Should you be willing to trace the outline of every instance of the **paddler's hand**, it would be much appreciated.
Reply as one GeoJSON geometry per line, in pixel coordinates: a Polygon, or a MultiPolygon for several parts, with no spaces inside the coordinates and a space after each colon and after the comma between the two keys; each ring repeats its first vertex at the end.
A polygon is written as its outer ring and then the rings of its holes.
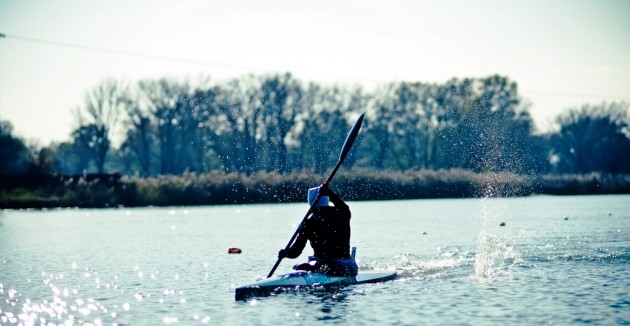
{"type": "Polygon", "coordinates": [[[278,253],[278,259],[282,259],[286,257],[287,255],[285,249],[281,249],[278,253]]]}

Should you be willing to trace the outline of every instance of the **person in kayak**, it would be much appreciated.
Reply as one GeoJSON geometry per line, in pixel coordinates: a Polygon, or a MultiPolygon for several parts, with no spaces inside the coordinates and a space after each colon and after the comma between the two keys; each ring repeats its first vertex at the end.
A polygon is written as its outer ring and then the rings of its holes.
{"type": "Polygon", "coordinates": [[[355,260],[350,255],[350,223],[351,213],[348,205],[335,193],[326,185],[309,189],[308,194],[309,206],[313,204],[319,192],[321,192],[320,198],[311,213],[300,228],[297,238],[287,250],[283,249],[278,252],[279,259],[286,258],[294,259],[300,256],[308,240],[313,250],[313,256],[309,256],[309,262],[296,265],[292,268],[296,270],[313,271],[333,276],[356,276],[358,272],[358,267],[355,260]],[[331,200],[334,206],[328,205],[331,200]]]}

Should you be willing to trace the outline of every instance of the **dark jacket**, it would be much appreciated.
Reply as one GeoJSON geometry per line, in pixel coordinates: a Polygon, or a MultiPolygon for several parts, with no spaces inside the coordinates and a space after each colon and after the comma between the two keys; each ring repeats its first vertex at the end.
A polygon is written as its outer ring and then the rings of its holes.
{"type": "Polygon", "coordinates": [[[351,214],[348,206],[338,195],[331,191],[329,191],[328,195],[334,206],[318,206],[314,207],[312,212],[301,227],[296,239],[287,252],[285,257],[292,258],[297,258],[302,252],[308,240],[314,252],[315,257],[326,260],[331,259],[345,259],[350,258],[350,222],[351,214]]]}

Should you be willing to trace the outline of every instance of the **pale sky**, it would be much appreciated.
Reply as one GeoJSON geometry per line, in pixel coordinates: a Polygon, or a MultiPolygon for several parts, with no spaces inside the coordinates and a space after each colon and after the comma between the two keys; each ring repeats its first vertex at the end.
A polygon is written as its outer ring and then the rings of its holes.
{"type": "Polygon", "coordinates": [[[199,75],[208,75],[217,82],[251,73],[257,74],[290,72],[299,80],[351,85],[360,84],[369,88],[392,81],[444,82],[451,78],[480,77],[496,74],[507,76],[519,84],[520,94],[532,103],[530,111],[539,129],[549,128],[551,120],[565,108],[606,101],[630,101],[630,0],[536,0],[528,1],[494,0],[475,1],[461,0],[424,1],[376,0],[263,1],[255,0],[134,0],[0,0],[0,30],[7,38],[0,38],[0,120],[12,121],[15,135],[47,145],[51,141],[65,141],[77,124],[72,110],[83,104],[84,94],[102,80],[111,77],[132,83],[140,79],[167,77],[196,79],[199,75]]]}

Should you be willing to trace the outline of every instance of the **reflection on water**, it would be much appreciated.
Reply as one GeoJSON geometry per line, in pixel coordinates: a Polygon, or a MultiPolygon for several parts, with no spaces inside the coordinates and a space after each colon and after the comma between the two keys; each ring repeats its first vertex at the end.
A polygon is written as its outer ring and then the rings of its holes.
{"type": "MultiPolygon", "coordinates": [[[[75,262],[66,274],[41,272],[40,280],[28,278],[23,287],[31,293],[27,296],[12,288],[6,289],[4,284],[0,284],[0,294],[4,294],[5,302],[14,312],[5,309],[1,318],[3,324],[20,322],[26,324],[40,323],[45,324],[51,323],[56,324],[88,323],[96,325],[105,324],[115,324],[122,318],[129,320],[127,316],[145,316],[157,313],[163,314],[163,323],[178,322],[177,314],[187,305],[187,290],[177,285],[179,275],[163,278],[158,271],[153,271],[148,278],[144,276],[144,272],[137,266],[133,267],[137,273],[130,272],[119,275],[102,276],[98,271],[88,268],[79,268],[75,262]]],[[[210,316],[201,312],[190,314],[190,319],[204,323],[210,322],[210,316]]],[[[194,291],[189,291],[194,295],[199,295],[194,291]]]]}
{"type": "MultiPolygon", "coordinates": [[[[189,208],[97,210],[5,211],[0,216],[0,324],[81,324],[92,325],[133,324],[225,324],[292,325],[298,323],[383,324],[528,323],[533,324],[591,322],[603,324],[630,322],[626,312],[630,307],[627,297],[630,255],[630,196],[568,197],[541,197],[533,198],[445,200],[352,203],[352,243],[358,247],[358,262],[361,270],[396,270],[400,276],[394,282],[345,287],[333,290],[313,289],[239,302],[234,301],[234,288],[265,276],[275,261],[277,250],[285,245],[304,212],[304,205],[257,205],[189,208]],[[231,247],[243,248],[241,255],[229,255],[226,250],[231,247]]],[[[284,261],[277,274],[289,272],[293,262],[284,261]]],[[[307,248],[300,260],[310,254],[307,248]]]]}

